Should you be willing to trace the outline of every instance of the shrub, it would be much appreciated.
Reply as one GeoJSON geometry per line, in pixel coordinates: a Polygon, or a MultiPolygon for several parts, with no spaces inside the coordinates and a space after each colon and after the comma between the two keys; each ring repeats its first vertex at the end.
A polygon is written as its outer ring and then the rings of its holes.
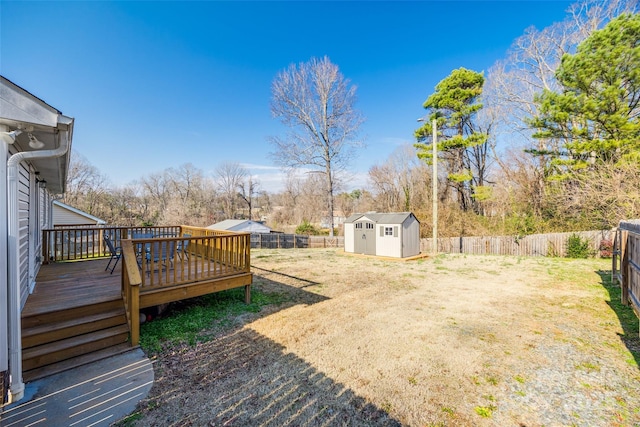
{"type": "Polygon", "coordinates": [[[319,233],[318,229],[312,224],[307,221],[308,220],[303,220],[303,222],[296,228],[295,233],[298,234],[314,235],[318,235],[319,233]]]}
{"type": "Polygon", "coordinates": [[[605,258],[611,258],[613,253],[613,243],[612,241],[607,239],[603,239],[600,243],[599,248],[600,257],[605,258]]]}
{"type": "Polygon", "coordinates": [[[589,258],[592,254],[589,248],[589,242],[586,238],[584,239],[575,233],[568,237],[566,258],[589,258]]]}

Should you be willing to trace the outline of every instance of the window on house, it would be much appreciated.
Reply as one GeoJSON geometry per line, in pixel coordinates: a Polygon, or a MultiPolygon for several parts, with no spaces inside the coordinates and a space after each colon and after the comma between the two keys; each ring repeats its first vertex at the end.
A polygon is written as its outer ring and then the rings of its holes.
{"type": "Polygon", "coordinates": [[[362,227],[362,223],[356,223],[355,226],[356,229],[361,229],[362,227]]]}
{"type": "Polygon", "coordinates": [[[393,227],[386,227],[385,226],[384,231],[385,236],[393,236],[393,227]]]}
{"type": "Polygon", "coordinates": [[[369,229],[374,229],[374,224],[372,223],[366,223],[366,228],[369,229]]]}

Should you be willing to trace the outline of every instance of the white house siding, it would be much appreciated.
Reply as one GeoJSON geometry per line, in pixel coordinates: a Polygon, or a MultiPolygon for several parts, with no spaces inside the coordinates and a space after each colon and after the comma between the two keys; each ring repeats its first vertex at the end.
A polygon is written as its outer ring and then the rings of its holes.
{"type": "Polygon", "coordinates": [[[376,255],[380,256],[397,257],[401,257],[402,251],[402,229],[399,224],[377,224],[376,229],[377,236],[376,237],[376,255]],[[391,235],[385,235],[385,227],[391,227],[393,234],[391,235]]]}
{"type": "Polygon", "coordinates": [[[344,223],[344,247],[345,252],[355,252],[354,228],[354,223],[344,223]]]}
{"type": "Polygon", "coordinates": [[[31,236],[30,261],[30,292],[32,292],[35,285],[36,278],[41,266],[42,260],[42,231],[46,226],[46,215],[49,197],[45,188],[41,188],[37,183],[34,175],[31,176],[31,187],[33,190],[33,200],[30,218],[30,232],[31,236]]]}
{"type": "Polygon", "coordinates": [[[415,256],[420,254],[420,241],[419,222],[415,220],[415,219],[411,216],[406,219],[402,225],[403,245],[401,257],[408,257],[415,256]]]}
{"type": "Polygon", "coordinates": [[[60,207],[54,207],[53,214],[53,223],[55,226],[64,225],[95,225],[95,221],[91,221],[86,217],[60,207]]]}
{"type": "Polygon", "coordinates": [[[18,242],[17,240],[18,257],[20,264],[20,275],[18,278],[20,285],[20,296],[21,308],[23,307],[29,294],[29,265],[30,261],[29,251],[30,247],[29,240],[29,229],[30,190],[30,176],[28,167],[23,163],[19,166],[18,199],[18,242]]]}

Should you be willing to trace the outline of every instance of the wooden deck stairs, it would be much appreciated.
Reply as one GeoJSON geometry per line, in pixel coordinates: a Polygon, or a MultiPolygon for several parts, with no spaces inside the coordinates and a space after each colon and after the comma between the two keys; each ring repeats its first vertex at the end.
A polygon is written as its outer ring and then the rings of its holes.
{"type": "MultiPolygon", "coordinates": [[[[30,381],[129,350],[132,346],[128,343],[129,333],[123,300],[119,293],[119,275],[101,275],[102,283],[97,283],[86,274],[84,279],[65,272],[59,283],[47,282],[29,297],[22,315],[23,375],[25,381],[30,381]]],[[[47,266],[47,270],[56,270],[57,265],[47,266]]],[[[91,263],[83,262],[84,267],[91,263]]]]}

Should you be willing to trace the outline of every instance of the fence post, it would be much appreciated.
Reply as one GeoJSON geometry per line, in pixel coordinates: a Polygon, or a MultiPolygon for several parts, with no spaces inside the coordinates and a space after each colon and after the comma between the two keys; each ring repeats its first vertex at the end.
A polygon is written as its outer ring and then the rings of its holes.
{"type": "Polygon", "coordinates": [[[622,229],[620,237],[620,260],[621,258],[620,272],[621,282],[620,280],[621,292],[621,302],[625,305],[629,305],[629,281],[630,277],[629,272],[629,254],[627,250],[627,244],[629,232],[622,229]]]}
{"type": "Polygon", "coordinates": [[[618,253],[619,237],[618,239],[619,233],[619,229],[615,228],[614,235],[612,246],[612,254],[611,281],[613,285],[617,281],[617,267],[618,253]]]}

